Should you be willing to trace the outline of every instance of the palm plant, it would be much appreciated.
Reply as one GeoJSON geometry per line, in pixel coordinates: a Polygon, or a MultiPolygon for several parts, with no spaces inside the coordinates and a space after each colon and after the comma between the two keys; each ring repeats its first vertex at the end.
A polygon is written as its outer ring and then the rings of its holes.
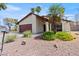
{"type": "Polygon", "coordinates": [[[0,3],[0,10],[5,10],[7,7],[5,3],[0,3]]]}
{"type": "Polygon", "coordinates": [[[64,14],[64,7],[59,4],[56,4],[52,5],[49,9],[49,14],[50,18],[49,16],[49,22],[52,22],[53,30],[55,34],[57,30],[56,27],[57,23],[60,23],[61,21],[61,19],[64,14]]]}
{"type": "Polygon", "coordinates": [[[31,8],[31,12],[34,13],[35,13],[35,8],[31,8]]]}
{"type": "Polygon", "coordinates": [[[41,7],[39,6],[37,6],[36,9],[37,14],[39,14],[41,10],[41,7]]]}
{"type": "Polygon", "coordinates": [[[31,12],[34,13],[36,12],[38,15],[40,13],[41,9],[40,5],[39,7],[38,5],[36,8],[31,8],[31,12]]]}

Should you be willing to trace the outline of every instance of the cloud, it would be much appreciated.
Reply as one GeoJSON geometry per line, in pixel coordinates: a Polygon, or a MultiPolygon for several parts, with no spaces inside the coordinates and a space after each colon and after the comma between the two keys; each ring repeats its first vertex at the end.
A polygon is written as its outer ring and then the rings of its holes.
{"type": "Polygon", "coordinates": [[[75,15],[73,14],[65,14],[65,16],[69,17],[73,17],[75,15]]]}
{"type": "Polygon", "coordinates": [[[65,13],[64,18],[67,18],[69,20],[74,20],[75,16],[74,14],[66,14],[65,13]]]}
{"type": "Polygon", "coordinates": [[[21,8],[13,5],[7,5],[7,7],[6,11],[17,11],[21,10],[21,8]]]}

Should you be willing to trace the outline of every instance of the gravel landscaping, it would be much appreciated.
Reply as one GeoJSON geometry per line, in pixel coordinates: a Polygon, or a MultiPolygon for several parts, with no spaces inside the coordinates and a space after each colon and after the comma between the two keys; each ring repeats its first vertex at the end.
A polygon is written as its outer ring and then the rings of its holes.
{"type": "Polygon", "coordinates": [[[47,41],[43,40],[40,38],[19,38],[14,42],[9,43],[5,44],[4,45],[4,49],[2,55],[5,56],[79,56],[79,36],[77,35],[76,39],[71,41],[61,41],[57,39],[53,41],[47,41]],[[21,45],[22,41],[26,41],[26,44],[25,45],[21,45]]]}

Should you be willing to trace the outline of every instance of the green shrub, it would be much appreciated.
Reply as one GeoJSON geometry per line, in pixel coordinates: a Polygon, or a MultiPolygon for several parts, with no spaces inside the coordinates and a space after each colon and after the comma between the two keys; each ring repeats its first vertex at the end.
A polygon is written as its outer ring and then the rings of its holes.
{"type": "Polygon", "coordinates": [[[43,35],[43,39],[46,40],[51,41],[49,40],[54,40],[55,39],[55,35],[54,32],[44,32],[43,35]]]}
{"type": "Polygon", "coordinates": [[[64,32],[57,32],[55,35],[57,39],[60,39],[64,41],[70,41],[74,39],[72,35],[70,33],[64,32]]]}
{"type": "Polygon", "coordinates": [[[24,37],[31,37],[32,36],[32,32],[29,30],[24,32],[23,33],[24,37]]]}
{"type": "Polygon", "coordinates": [[[15,41],[16,37],[16,35],[7,35],[6,38],[5,43],[7,43],[15,41]]]}

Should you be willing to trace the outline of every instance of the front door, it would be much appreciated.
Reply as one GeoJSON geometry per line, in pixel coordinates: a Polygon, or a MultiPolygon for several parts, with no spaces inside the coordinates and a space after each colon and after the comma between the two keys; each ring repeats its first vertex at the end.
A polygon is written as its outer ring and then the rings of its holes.
{"type": "Polygon", "coordinates": [[[46,31],[46,27],[45,24],[43,25],[44,33],[46,31]]]}

